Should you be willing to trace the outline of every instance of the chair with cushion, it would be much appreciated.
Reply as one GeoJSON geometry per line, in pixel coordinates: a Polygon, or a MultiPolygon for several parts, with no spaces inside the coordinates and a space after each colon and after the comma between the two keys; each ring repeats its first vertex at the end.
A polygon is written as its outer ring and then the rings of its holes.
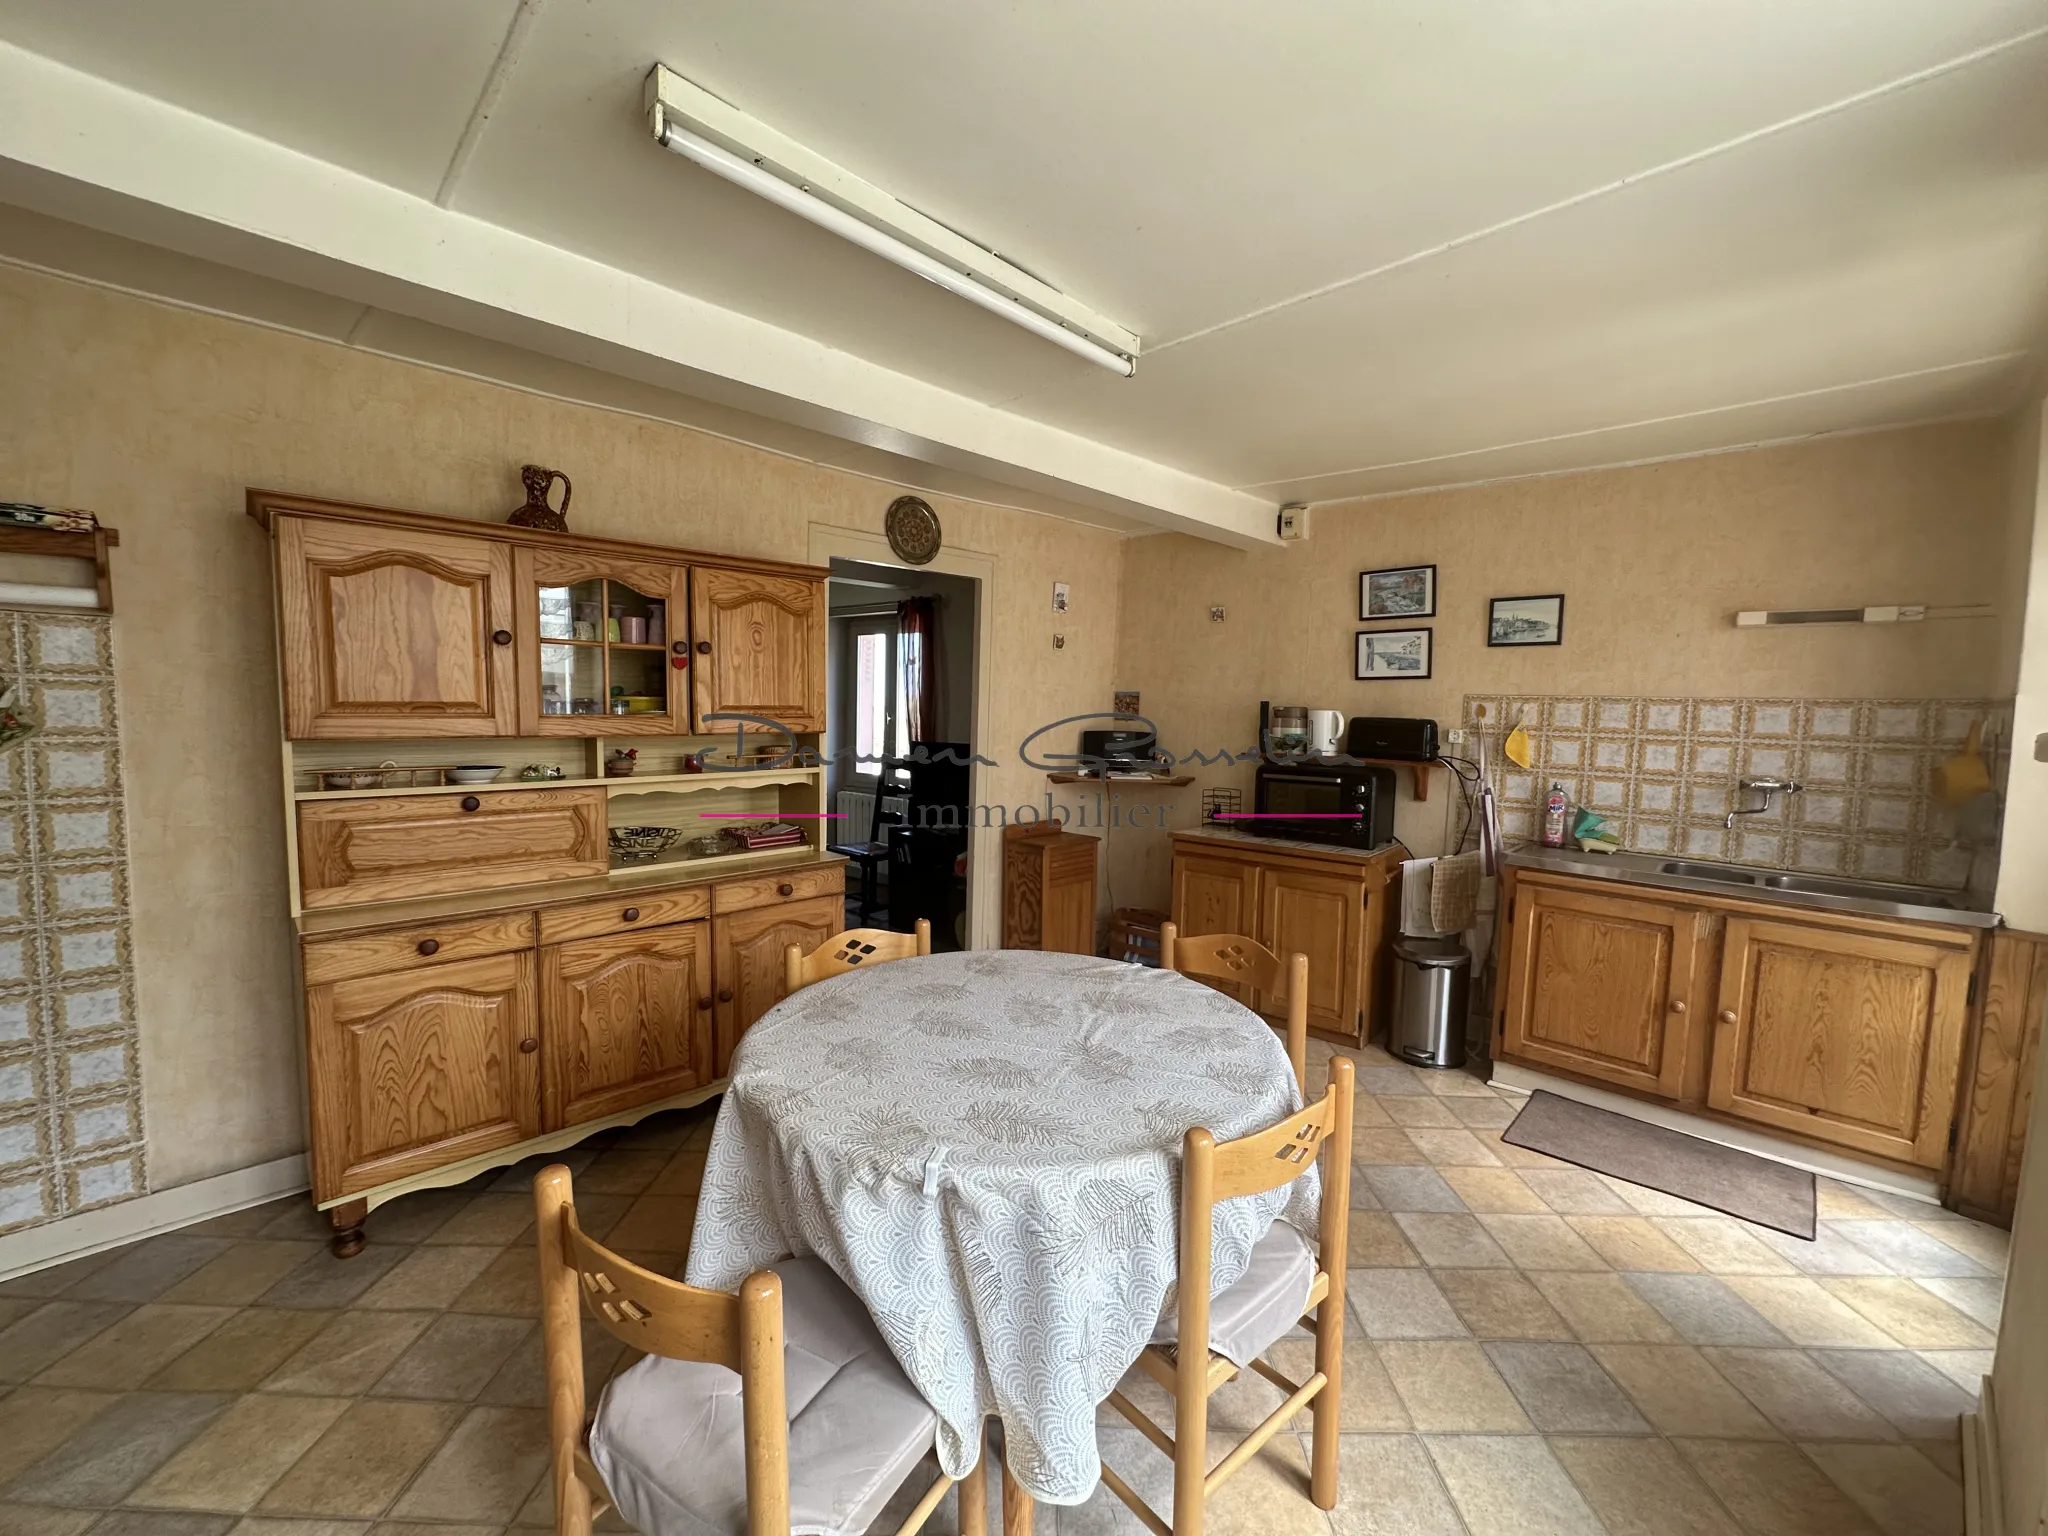
{"type": "Polygon", "coordinates": [[[1287,1052],[1301,1091],[1306,1094],[1306,1060],[1308,981],[1307,956],[1293,951],[1283,960],[1257,941],[1242,935],[1216,934],[1193,937],[1181,936],[1175,923],[1165,921],[1160,928],[1160,966],[1188,976],[1256,989],[1265,1008],[1284,1002],[1286,1010],[1285,1036],[1287,1052]]]}
{"type": "MultiPolygon", "coordinates": [[[[936,1415],[900,1370],[859,1299],[818,1258],[789,1259],[747,1277],[736,1294],[700,1289],[643,1270],[583,1235],[577,1221],[569,1169],[555,1164],[535,1178],[554,1499],[558,1536],[584,1536],[608,1506],[649,1536],[860,1536],[935,1444],[936,1415]],[[646,1356],[609,1383],[586,1434],[581,1322],[584,1301],[595,1323],[646,1356]]],[[[960,1482],[962,1515],[978,1530],[986,1521],[985,1462],[960,1482]]],[[[897,1533],[909,1536],[923,1525],[953,1480],[940,1475],[897,1533]]]]}
{"type": "Polygon", "coordinates": [[[1328,1091],[1318,1102],[1265,1130],[1218,1146],[1206,1129],[1190,1129],[1184,1142],[1177,1311],[1163,1320],[1137,1365],[1175,1394],[1174,1432],[1167,1432],[1117,1389],[1108,1401],[1174,1461],[1174,1501],[1170,1523],[1151,1508],[1106,1464],[1101,1479],[1158,1536],[1202,1536],[1205,1500],[1307,1405],[1312,1410],[1311,1500],[1325,1511],[1336,1506],[1354,1074],[1350,1057],[1333,1057],[1328,1091]],[[1318,1249],[1282,1219],[1255,1246],[1245,1275],[1217,1296],[1211,1297],[1211,1237],[1215,1202],[1270,1191],[1303,1176],[1325,1150],[1318,1249]],[[1207,1409],[1209,1396],[1249,1367],[1284,1393],[1283,1403],[1211,1469],[1207,1449],[1207,1409]],[[1315,1333],[1314,1372],[1297,1384],[1260,1357],[1298,1322],[1315,1333]]]}
{"type": "Polygon", "coordinates": [[[930,924],[919,918],[913,935],[874,929],[852,929],[833,936],[806,956],[799,945],[788,945],[785,951],[785,990],[792,994],[807,985],[858,968],[931,953],[930,924]]]}

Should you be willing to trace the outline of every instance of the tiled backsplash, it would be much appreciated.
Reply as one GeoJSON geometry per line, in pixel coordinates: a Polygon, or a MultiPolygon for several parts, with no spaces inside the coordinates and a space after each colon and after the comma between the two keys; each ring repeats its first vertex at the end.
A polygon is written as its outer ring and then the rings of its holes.
{"type": "Polygon", "coordinates": [[[1988,749],[2010,741],[2012,700],[1845,700],[1563,697],[1523,698],[1468,695],[1464,701],[1464,726],[1485,731],[1500,796],[1503,835],[1512,840],[1536,837],[1550,783],[1561,781],[1574,806],[1587,806],[1615,823],[1631,850],[1960,888],[1988,881],[1996,838],[1932,797],[1934,767],[1962,747],[1972,721],[1986,721],[1987,758],[2002,785],[2004,760],[1988,749]],[[1806,785],[1802,794],[1778,797],[1770,811],[1723,826],[1732,803],[1755,804],[1755,797],[1738,797],[1738,779],[1792,777],[1806,785]],[[1536,750],[1527,772],[1506,764],[1497,749],[1519,714],[1536,750]]]}

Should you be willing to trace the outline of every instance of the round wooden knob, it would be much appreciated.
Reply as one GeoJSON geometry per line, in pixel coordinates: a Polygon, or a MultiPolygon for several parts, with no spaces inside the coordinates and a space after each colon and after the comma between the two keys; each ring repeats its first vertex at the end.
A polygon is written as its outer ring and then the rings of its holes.
{"type": "Polygon", "coordinates": [[[786,898],[794,895],[794,888],[793,884],[785,882],[777,885],[777,894],[786,898]]]}
{"type": "Polygon", "coordinates": [[[731,1002],[733,998],[733,994],[730,989],[720,989],[717,994],[717,1000],[720,1002],[731,1002]]]}
{"type": "Polygon", "coordinates": [[[522,1053],[530,1054],[537,1050],[539,1045],[538,1039],[534,1037],[529,1037],[521,1040],[519,1048],[522,1053]]]}
{"type": "Polygon", "coordinates": [[[480,809],[481,802],[478,796],[464,796],[460,802],[460,808],[465,812],[474,812],[480,809]]]}
{"type": "Polygon", "coordinates": [[[1737,1021],[1737,1015],[1733,1009],[1723,1009],[1718,1012],[1718,1017],[1721,1022],[1734,1025],[1737,1021]]]}
{"type": "Polygon", "coordinates": [[[1669,1006],[1672,1013],[1682,1015],[1687,1011],[1687,1003],[1683,1000],[1672,1000],[1669,1006]]]}
{"type": "Polygon", "coordinates": [[[638,921],[641,910],[636,907],[626,907],[622,913],[622,920],[628,923],[638,921]]]}
{"type": "Polygon", "coordinates": [[[712,1008],[714,1000],[711,996],[706,996],[698,999],[698,1005],[700,1010],[708,1010],[712,1008]]]}
{"type": "Polygon", "coordinates": [[[493,632],[492,637],[493,643],[500,646],[510,645],[513,637],[509,630],[499,629],[493,632]]]}
{"type": "Polygon", "coordinates": [[[689,650],[689,642],[680,640],[672,643],[671,648],[672,652],[678,655],[686,655],[689,650]]]}
{"type": "Polygon", "coordinates": [[[419,954],[423,956],[431,956],[437,953],[441,947],[438,940],[430,938],[419,941],[416,947],[419,954]]]}
{"type": "Polygon", "coordinates": [[[710,654],[712,649],[710,641],[697,641],[696,649],[699,654],[710,654]]]}

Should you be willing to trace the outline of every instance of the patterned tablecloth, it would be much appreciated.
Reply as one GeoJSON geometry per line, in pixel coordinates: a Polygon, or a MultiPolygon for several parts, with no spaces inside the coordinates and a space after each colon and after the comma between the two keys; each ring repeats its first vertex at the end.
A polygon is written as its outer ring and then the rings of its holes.
{"type": "MultiPolygon", "coordinates": [[[[1020,951],[983,951],[898,961],[812,985],[775,1007],[741,1041],[709,1155],[686,1272],[689,1283],[730,1290],[751,1271],[787,1254],[818,1254],[861,1296],[904,1369],[940,1416],[939,1461],[955,1477],[968,1470],[983,1417],[1001,1415],[1012,1470],[1031,1493],[1053,1504],[1081,1503],[1098,1482],[1095,1409],[1134,1362],[1171,1297],[1177,1269],[1178,1162],[1185,1130],[1205,1125],[1221,1140],[1267,1126],[1301,1105],[1282,1042],[1255,1014],[1204,985],[1175,974],[1092,957],[1020,951]]],[[[1220,1203],[1214,1227],[1214,1287],[1232,1283],[1276,1215],[1314,1236],[1320,1183],[1313,1174],[1274,1193],[1220,1203]]]]}

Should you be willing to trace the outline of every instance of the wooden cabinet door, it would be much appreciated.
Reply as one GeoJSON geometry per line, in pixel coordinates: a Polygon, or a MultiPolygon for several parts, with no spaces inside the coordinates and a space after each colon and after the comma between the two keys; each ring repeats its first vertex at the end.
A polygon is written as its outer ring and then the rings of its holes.
{"type": "Polygon", "coordinates": [[[1044,853],[1041,919],[1041,947],[1048,951],[1093,955],[1096,951],[1097,885],[1097,840],[1077,835],[1054,840],[1044,853]]]}
{"type": "Polygon", "coordinates": [[[807,953],[846,927],[842,896],[823,896],[716,916],[713,921],[714,979],[716,986],[716,1075],[728,1074],[732,1053],[745,1031],[785,996],[785,947],[798,943],[807,953]]]}
{"type": "Polygon", "coordinates": [[[369,1188],[507,1146],[540,1133],[540,1100],[532,952],[520,952],[313,986],[306,992],[314,1193],[321,1201],[369,1188]]]}
{"type": "Polygon", "coordinates": [[[517,601],[518,707],[522,735],[676,735],[689,733],[687,567],[599,556],[574,551],[520,547],[516,552],[517,601]],[[615,699],[627,700],[634,712],[612,713],[615,699]],[[648,627],[659,624],[661,639],[647,640],[648,627]],[[625,638],[638,619],[640,641],[625,638]],[[620,638],[610,638],[610,624],[620,622],[620,638]]]}
{"type": "Polygon", "coordinates": [[[552,945],[541,950],[541,1010],[544,1126],[552,1131],[700,1087],[713,1078],[707,922],[692,922],[552,945]]]}
{"type": "MultiPolygon", "coordinates": [[[[1359,1028],[1359,980],[1364,913],[1363,884],[1356,879],[1271,866],[1263,872],[1259,926],[1253,937],[1283,958],[1296,950],[1307,955],[1309,986],[1308,1019],[1310,1027],[1355,1035],[1359,1028]]],[[[1284,1013],[1283,1000],[1260,996],[1257,1005],[1265,1012],[1284,1013]]]]}
{"type": "Polygon", "coordinates": [[[471,794],[396,795],[302,802],[298,809],[299,868],[302,906],[312,909],[601,875],[609,868],[604,791],[593,789],[492,790],[471,794]]]}
{"type": "Polygon", "coordinates": [[[1920,928],[1883,934],[1818,924],[1732,916],[1727,924],[1709,1092],[1711,1106],[1755,1122],[1921,1167],[1940,1168],[1945,1161],[1967,1014],[1972,948],[1968,935],[1920,928]]]}
{"type": "MultiPolygon", "coordinates": [[[[1178,931],[1189,935],[1236,934],[1255,938],[1259,920],[1258,895],[1259,866],[1242,860],[1176,853],[1173,866],[1171,912],[1178,931]]],[[[1247,1006],[1256,1006],[1256,998],[1251,987],[1203,978],[1204,982],[1247,1006]]]]}
{"type": "Polygon", "coordinates": [[[1517,886],[1503,1043],[1506,1055],[1675,1100],[1682,1096],[1693,1025],[1698,963],[1707,919],[1703,913],[1666,902],[1546,887],[1524,879],[1517,886]]]}
{"type": "Polygon", "coordinates": [[[700,734],[734,734],[741,722],[708,718],[718,713],[739,713],[770,718],[792,732],[813,732],[825,729],[826,598],[824,581],[700,567],[690,572],[695,730],[700,734]]]}
{"type": "Polygon", "coordinates": [[[286,737],[294,739],[434,738],[517,735],[512,639],[512,559],[510,546],[492,539],[281,516],[275,532],[286,737]]]}

